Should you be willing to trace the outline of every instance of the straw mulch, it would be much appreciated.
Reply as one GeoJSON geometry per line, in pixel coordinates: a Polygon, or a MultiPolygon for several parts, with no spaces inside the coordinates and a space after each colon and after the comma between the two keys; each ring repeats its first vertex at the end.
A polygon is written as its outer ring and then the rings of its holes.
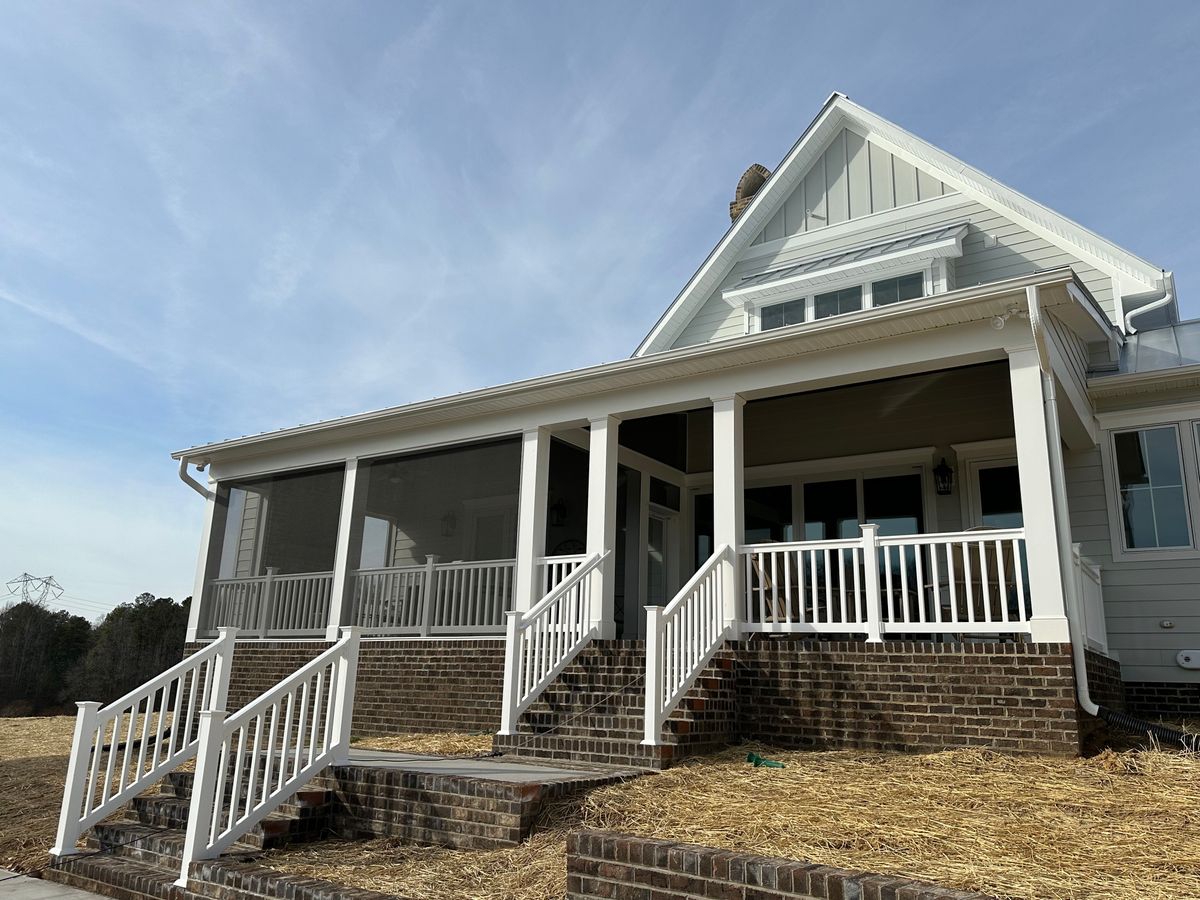
{"type": "Polygon", "coordinates": [[[410,733],[395,735],[354,738],[351,746],[355,748],[400,751],[415,753],[452,756],[472,755],[492,751],[492,733],[463,733],[443,732],[441,733],[410,733]]]}
{"type": "Polygon", "coordinates": [[[29,872],[47,863],[47,851],[53,845],[74,725],[74,716],[0,719],[0,867],[20,872],[29,872]]]}
{"type": "Polygon", "coordinates": [[[602,828],[869,871],[908,876],[1007,898],[1137,900],[1200,897],[1200,759],[1156,751],[1105,752],[1091,759],[1006,756],[975,750],[912,755],[847,752],[772,752],[769,748],[743,747],[657,775],[600,789],[577,803],[565,803],[548,812],[540,836],[514,850],[458,851],[407,847],[387,840],[302,846],[272,855],[266,863],[278,869],[415,898],[511,898],[527,900],[562,897],[565,891],[564,846],[566,833],[575,826],[602,828]],[[787,763],[786,769],[751,768],[743,761],[750,748],[787,763]]]}

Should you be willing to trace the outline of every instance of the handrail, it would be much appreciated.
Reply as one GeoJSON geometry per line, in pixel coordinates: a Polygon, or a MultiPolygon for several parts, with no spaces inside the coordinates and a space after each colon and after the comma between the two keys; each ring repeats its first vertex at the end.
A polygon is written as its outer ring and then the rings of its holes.
{"type": "Polygon", "coordinates": [[[734,550],[728,545],[720,545],[666,607],[647,607],[646,648],[646,676],[643,745],[661,745],[663,724],[732,631],[734,623],[725,622],[724,587],[724,568],[734,565],[734,550]]]}
{"type": "Polygon", "coordinates": [[[591,576],[612,551],[601,554],[592,554],[527,612],[509,611],[507,617],[503,704],[500,734],[515,734],[518,718],[597,633],[600,625],[592,615],[591,576]]]}
{"type": "Polygon", "coordinates": [[[186,887],[192,862],[219,855],[292,796],[328,765],[344,764],[348,758],[358,653],[362,630],[346,627],[339,641],[227,718],[222,707],[206,709],[200,716],[197,763],[177,886],[186,887]]]}
{"type": "Polygon", "coordinates": [[[82,832],[99,822],[169,772],[196,755],[199,746],[194,727],[205,709],[215,703],[225,705],[237,629],[221,629],[218,639],[103,708],[96,702],[79,702],[55,845],[50,853],[57,857],[73,854],[82,832]]]}

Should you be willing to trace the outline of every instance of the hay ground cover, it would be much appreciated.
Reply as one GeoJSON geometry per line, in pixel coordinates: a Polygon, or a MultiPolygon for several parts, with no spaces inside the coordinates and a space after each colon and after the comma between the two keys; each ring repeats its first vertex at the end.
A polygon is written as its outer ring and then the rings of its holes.
{"type": "Polygon", "coordinates": [[[278,869],[415,898],[507,898],[541,900],[565,895],[565,837],[573,827],[593,827],[809,861],[851,869],[909,876],[1016,900],[1200,898],[1200,759],[1154,750],[1106,751],[1092,758],[1012,757],[972,749],[911,756],[857,752],[777,752],[765,747],[745,746],[653,776],[595,791],[580,802],[560,804],[545,815],[540,835],[512,850],[470,851],[410,847],[388,840],[300,845],[272,854],[264,862],[278,869]],[[786,769],[752,768],[744,760],[750,749],[786,763],[786,769]]]}

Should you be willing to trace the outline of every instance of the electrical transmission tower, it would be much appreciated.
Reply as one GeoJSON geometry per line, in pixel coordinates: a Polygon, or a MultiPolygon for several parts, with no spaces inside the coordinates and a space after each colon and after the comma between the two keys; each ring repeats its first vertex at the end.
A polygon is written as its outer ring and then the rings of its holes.
{"type": "Polygon", "coordinates": [[[6,586],[11,594],[19,594],[23,602],[38,604],[57,601],[61,598],[65,590],[52,576],[38,577],[23,572],[23,574],[7,582],[6,586]]]}

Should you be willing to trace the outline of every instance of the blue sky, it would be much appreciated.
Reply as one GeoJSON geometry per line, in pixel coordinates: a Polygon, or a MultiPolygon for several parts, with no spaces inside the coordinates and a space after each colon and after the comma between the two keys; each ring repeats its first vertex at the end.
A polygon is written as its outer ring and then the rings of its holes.
{"type": "Polygon", "coordinates": [[[1200,316],[1199,159],[1200,155],[1200,3],[453,3],[7,3],[0,35],[0,583],[24,571],[55,576],[67,588],[63,605],[92,617],[144,590],[181,597],[191,592],[202,502],[178,481],[169,452],[186,446],[628,356],[728,225],[727,206],[739,174],[753,161],[773,168],[834,89],[1175,273],[1185,316],[1200,316]]]}

